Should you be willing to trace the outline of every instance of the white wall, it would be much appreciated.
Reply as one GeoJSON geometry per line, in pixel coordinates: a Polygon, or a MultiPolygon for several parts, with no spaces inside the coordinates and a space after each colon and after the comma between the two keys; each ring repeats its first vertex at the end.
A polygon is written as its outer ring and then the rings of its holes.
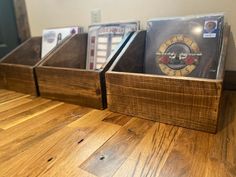
{"type": "Polygon", "coordinates": [[[102,22],[121,21],[131,20],[136,19],[141,21],[141,26],[145,29],[146,25],[145,21],[151,18],[167,16],[175,16],[195,14],[203,14],[217,12],[225,12],[226,14],[227,20],[231,26],[232,33],[230,39],[229,53],[226,66],[227,70],[236,70],[236,50],[235,46],[236,34],[236,0],[26,0],[32,36],[42,35],[41,34],[43,28],[73,25],[79,25],[84,26],[86,30],[90,22],[90,11],[97,8],[101,9],[102,22]]]}

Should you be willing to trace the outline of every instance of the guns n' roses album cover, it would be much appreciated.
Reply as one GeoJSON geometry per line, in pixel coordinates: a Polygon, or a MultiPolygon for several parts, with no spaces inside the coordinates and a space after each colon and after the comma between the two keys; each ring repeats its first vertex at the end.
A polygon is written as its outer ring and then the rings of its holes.
{"type": "Polygon", "coordinates": [[[152,20],[148,21],[145,61],[145,73],[173,76],[183,76],[207,78],[215,79],[216,77],[219,60],[224,21],[224,17],[223,14],[214,14],[216,15],[211,15],[192,17],[187,17],[165,18],[157,20],[152,20]]]}
{"type": "Polygon", "coordinates": [[[74,34],[82,33],[83,31],[84,30],[80,27],[76,27],[77,26],[73,27],[67,27],[57,28],[45,29],[43,30],[42,39],[42,47],[41,58],[45,57],[48,53],[49,53],[60,43],[65,39],[70,36],[74,34]]]}
{"type": "Polygon", "coordinates": [[[129,32],[136,31],[139,29],[139,22],[135,21],[136,22],[115,23],[105,24],[101,24],[93,25],[89,27],[88,38],[87,62],[87,64],[86,68],[89,69],[102,69],[104,64],[111,53],[117,46],[122,40],[125,35],[129,32]]]}

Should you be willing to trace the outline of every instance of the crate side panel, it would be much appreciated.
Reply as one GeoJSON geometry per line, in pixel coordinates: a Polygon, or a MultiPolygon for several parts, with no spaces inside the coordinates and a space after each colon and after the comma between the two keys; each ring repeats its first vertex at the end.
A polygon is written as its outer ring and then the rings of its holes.
{"type": "Polygon", "coordinates": [[[131,38],[119,55],[111,68],[111,70],[121,72],[141,73],[143,73],[144,63],[145,43],[146,36],[146,32],[144,31],[139,31],[141,32],[136,32],[131,38]]]}
{"type": "Polygon", "coordinates": [[[79,34],[74,36],[60,46],[59,45],[58,49],[53,52],[43,64],[45,66],[60,67],[73,68],[77,68],[84,69],[86,65],[86,61],[87,43],[87,34],[79,34]]]}
{"type": "Polygon", "coordinates": [[[168,84],[164,87],[156,85],[160,80],[160,78],[151,78],[155,86],[152,88],[149,77],[136,75],[136,80],[140,80],[141,85],[137,88],[137,83],[129,83],[135,80],[135,75],[123,75],[121,80],[117,79],[119,77],[115,74],[109,73],[107,75],[107,88],[108,108],[112,111],[140,117],[157,121],[189,128],[211,132],[215,132],[216,131],[218,116],[221,91],[212,89],[212,93],[208,90],[206,93],[205,88],[221,88],[221,83],[215,83],[211,82],[209,83],[199,82],[198,91],[194,92],[191,87],[193,86],[187,82],[189,80],[181,80],[180,85],[175,85],[168,87],[168,84]],[[129,80],[128,86],[124,84],[124,80],[129,80]],[[148,88],[141,84],[148,83],[148,88]],[[182,91],[187,89],[187,93],[182,91]],[[178,89],[181,85],[182,90],[178,89]],[[116,81],[113,80],[115,76],[116,81]]]}
{"type": "Polygon", "coordinates": [[[126,72],[143,73],[143,71],[144,65],[143,67],[144,62],[144,58],[145,46],[146,32],[144,31],[140,31],[142,32],[137,32],[132,36],[130,40],[126,45],[119,55],[116,60],[117,60],[111,68],[114,71],[122,72],[126,72]]]}
{"type": "Polygon", "coordinates": [[[2,63],[15,64],[25,65],[30,66],[34,66],[39,62],[41,61],[41,39],[42,41],[41,37],[34,37],[30,39],[24,42],[24,43],[14,50],[3,59],[2,63]]]}
{"type": "Polygon", "coordinates": [[[1,83],[3,83],[3,88],[20,92],[33,95],[37,95],[37,92],[35,79],[34,75],[33,68],[21,66],[11,65],[6,65],[0,64],[1,74],[1,81],[2,79],[1,83]]]}
{"type": "Polygon", "coordinates": [[[0,87],[1,89],[5,89],[6,87],[6,82],[5,78],[4,69],[3,68],[5,67],[0,64],[0,87]]]}
{"type": "MultiPolygon", "coordinates": [[[[216,107],[218,102],[220,98],[219,96],[210,96],[202,94],[189,94],[174,92],[163,91],[147,89],[138,88],[132,87],[128,87],[115,84],[110,84],[110,92],[115,94],[116,92],[116,95],[127,95],[132,98],[141,98],[146,99],[151,101],[153,100],[160,103],[165,104],[173,104],[187,106],[193,106],[201,108],[209,108],[216,107]]],[[[174,89],[174,86],[171,88],[174,89]]]]}
{"type": "Polygon", "coordinates": [[[221,92],[221,88],[222,90],[221,84],[209,84],[213,82],[209,82],[198,80],[184,79],[174,79],[165,77],[161,77],[154,75],[135,74],[123,73],[116,73],[112,74],[111,72],[112,76],[108,78],[110,84],[119,85],[126,87],[131,87],[139,89],[150,90],[157,90],[161,92],[176,93],[190,94],[205,95],[212,96],[219,95],[221,92]]]}
{"type": "Polygon", "coordinates": [[[53,99],[55,99],[76,104],[79,104],[83,106],[87,106],[95,108],[102,109],[102,102],[100,80],[99,73],[87,71],[71,70],[67,69],[51,68],[37,67],[36,69],[37,79],[38,77],[39,91],[41,96],[53,99]]]}

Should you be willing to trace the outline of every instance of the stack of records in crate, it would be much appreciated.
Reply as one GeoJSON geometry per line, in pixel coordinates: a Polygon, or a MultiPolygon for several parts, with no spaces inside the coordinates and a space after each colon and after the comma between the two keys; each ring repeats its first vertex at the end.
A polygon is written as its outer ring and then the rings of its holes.
{"type": "Polygon", "coordinates": [[[148,21],[145,60],[145,73],[156,74],[171,76],[182,76],[203,78],[216,79],[220,55],[224,22],[224,14],[211,14],[211,15],[168,18],[157,19],[148,21]]]}
{"type": "Polygon", "coordinates": [[[104,24],[100,24],[89,26],[88,39],[87,62],[87,64],[86,69],[97,70],[102,69],[104,64],[106,63],[107,59],[111,53],[117,46],[122,40],[124,36],[128,33],[133,31],[137,31],[139,28],[139,22],[135,21],[131,22],[117,23],[104,24]]]}

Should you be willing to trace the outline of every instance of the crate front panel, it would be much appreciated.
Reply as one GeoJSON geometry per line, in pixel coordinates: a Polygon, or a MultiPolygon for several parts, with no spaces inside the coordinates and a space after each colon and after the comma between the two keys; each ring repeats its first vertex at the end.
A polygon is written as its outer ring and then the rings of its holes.
{"type": "Polygon", "coordinates": [[[60,100],[72,103],[95,108],[101,109],[103,108],[100,81],[99,73],[94,72],[90,71],[83,71],[66,69],[58,68],[53,68],[37,67],[36,70],[38,81],[40,95],[43,97],[60,100]]]}
{"type": "Polygon", "coordinates": [[[37,91],[34,73],[33,68],[26,66],[20,66],[8,64],[0,64],[0,71],[1,79],[0,84],[1,88],[2,88],[15,91],[33,95],[37,95],[37,91]]]}
{"type": "Polygon", "coordinates": [[[107,73],[107,90],[108,108],[112,111],[118,112],[149,119],[162,122],[181,126],[194,129],[212,132],[215,132],[217,124],[218,114],[221,92],[221,82],[211,82],[188,80],[178,80],[167,78],[154,77],[148,76],[123,74],[107,73]]]}

